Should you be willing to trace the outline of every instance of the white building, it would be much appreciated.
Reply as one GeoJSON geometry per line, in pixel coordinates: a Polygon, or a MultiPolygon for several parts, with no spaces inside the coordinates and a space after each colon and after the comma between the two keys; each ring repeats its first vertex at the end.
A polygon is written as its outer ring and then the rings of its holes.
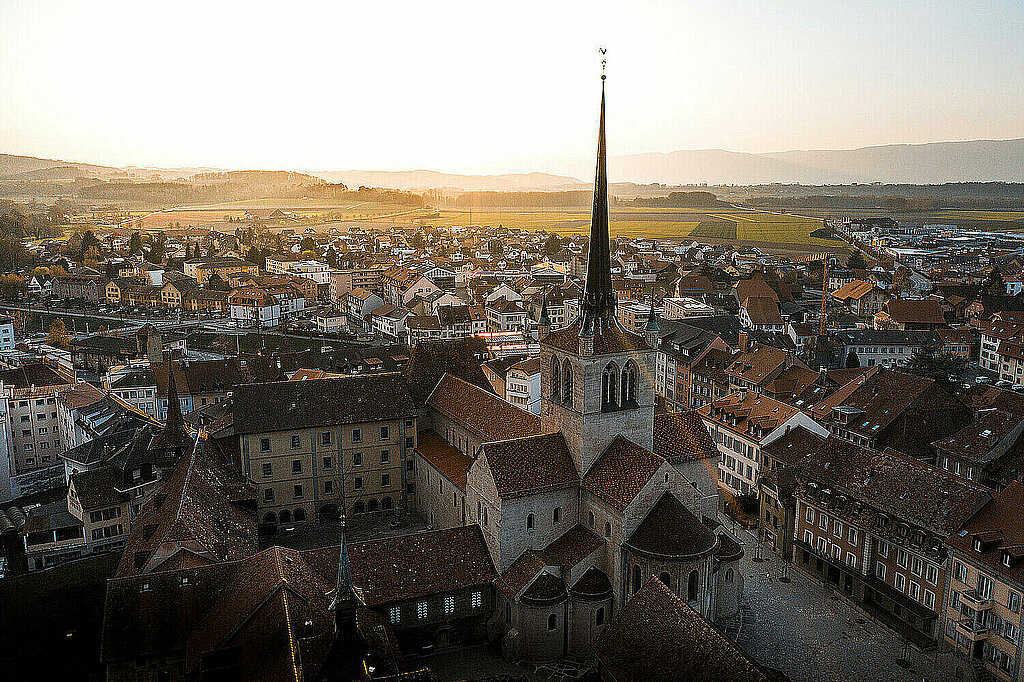
{"type": "Polygon", "coordinates": [[[670,297],[662,299],[663,309],[663,315],[665,319],[682,319],[708,317],[714,316],[715,312],[714,307],[691,297],[670,297]]]}
{"type": "Polygon", "coordinates": [[[0,352],[14,350],[14,322],[13,318],[7,317],[0,317],[0,352]]]}
{"type": "Polygon", "coordinates": [[[513,364],[506,376],[505,397],[508,402],[534,414],[540,415],[541,409],[541,370],[539,357],[535,357],[513,364]]]}

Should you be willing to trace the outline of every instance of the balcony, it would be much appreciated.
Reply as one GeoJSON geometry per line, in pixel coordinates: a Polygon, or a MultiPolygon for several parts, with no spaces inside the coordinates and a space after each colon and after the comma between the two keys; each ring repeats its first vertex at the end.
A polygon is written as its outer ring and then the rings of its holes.
{"type": "Polygon", "coordinates": [[[972,589],[964,592],[959,596],[962,603],[976,611],[983,611],[991,609],[992,605],[992,600],[981,596],[977,589],[972,589]]]}
{"type": "Polygon", "coordinates": [[[980,641],[987,638],[989,631],[989,627],[982,622],[972,619],[961,619],[956,622],[956,628],[957,632],[964,635],[969,641],[974,642],[980,641]]]}

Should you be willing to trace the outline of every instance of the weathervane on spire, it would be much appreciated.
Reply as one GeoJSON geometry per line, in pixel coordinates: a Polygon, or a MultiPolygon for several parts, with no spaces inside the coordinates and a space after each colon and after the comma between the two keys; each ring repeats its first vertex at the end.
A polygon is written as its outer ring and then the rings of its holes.
{"type": "Polygon", "coordinates": [[[606,68],[607,60],[605,57],[607,50],[604,46],[599,47],[599,52],[602,57],[601,61],[602,71],[602,81],[606,79],[606,68]]]}

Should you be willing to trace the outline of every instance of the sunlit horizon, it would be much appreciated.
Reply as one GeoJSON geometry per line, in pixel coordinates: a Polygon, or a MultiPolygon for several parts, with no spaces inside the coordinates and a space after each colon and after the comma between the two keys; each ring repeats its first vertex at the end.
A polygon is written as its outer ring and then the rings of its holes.
{"type": "Polygon", "coordinates": [[[600,68],[597,46],[608,46],[610,155],[717,149],[752,153],[1024,137],[1024,49],[1017,38],[1024,28],[1024,4],[888,3],[788,3],[784,8],[750,3],[518,3],[514,5],[375,3],[371,6],[178,3],[172,13],[161,6],[114,3],[0,2],[0,152],[115,166],[323,171],[424,169],[467,174],[547,172],[587,178],[592,172],[600,68]]]}

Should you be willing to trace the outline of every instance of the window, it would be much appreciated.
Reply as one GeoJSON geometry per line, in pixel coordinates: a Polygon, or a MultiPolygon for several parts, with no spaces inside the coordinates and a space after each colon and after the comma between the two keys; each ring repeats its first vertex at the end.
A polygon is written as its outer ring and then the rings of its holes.
{"type": "Polygon", "coordinates": [[[455,597],[450,595],[445,596],[443,601],[444,605],[444,614],[452,614],[455,609],[455,597]]]}
{"type": "Polygon", "coordinates": [[[332,468],[333,464],[332,457],[322,457],[322,469],[328,470],[332,468]]]}
{"type": "Polygon", "coordinates": [[[332,432],[329,431],[320,433],[320,442],[322,446],[330,446],[332,443],[332,432]]]}
{"type": "Polygon", "coordinates": [[[90,522],[95,523],[102,521],[102,513],[98,511],[90,512],[90,522]]]}
{"type": "Polygon", "coordinates": [[[293,474],[302,474],[302,460],[293,460],[291,469],[293,474]]]}
{"type": "Polygon", "coordinates": [[[362,442],[361,429],[357,428],[352,430],[352,443],[358,443],[362,442]]]}
{"type": "Polygon", "coordinates": [[[883,541],[879,541],[878,546],[878,555],[884,558],[889,558],[889,544],[883,541]]]}
{"type": "Polygon", "coordinates": [[[324,494],[330,495],[334,493],[333,481],[329,480],[324,481],[324,494]]]}
{"type": "Polygon", "coordinates": [[[391,473],[381,473],[381,487],[386,488],[391,486],[391,473]]]}
{"type": "Polygon", "coordinates": [[[1015,613],[1020,611],[1021,603],[1021,595],[1016,592],[1010,591],[1008,598],[1008,607],[1011,611],[1015,613]]]}
{"type": "Polygon", "coordinates": [[[930,609],[934,610],[935,606],[936,597],[935,593],[929,590],[925,589],[924,592],[924,599],[923,601],[924,605],[930,609]]]}
{"type": "Polygon", "coordinates": [[[953,578],[958,581],[966,584],[967,580],[967,570],[965,565],[958,561],[954,561],[952,571],[953,578]]]}
{"type": "Polygon", "coordinates": [[[803,540],[806,544],[811,545],[813,544],[813,536],[811,531],[804,529],[803,540]]]}
{"type": "Polygon", "coordinates": [[[605,529],[604,533],[606,538],[610,538],[611,532],[611,526],[610,522],[606,522],[605,525],[605,529]]]}
{"type": "Polygon", "coordinates": [[[919,577],[923,575],[923,561],[917,557],[913,557],[911,565],[911,571],[914,575],[919,577]]]}
{"type": "Polygon", "coordinates": [[[428,611],[427,602],[422,601],[417,603],[417,617],[420,619],[424,619],[428,616],[428,611]]]}
{"type": "Polygon", "coordinates": [[[937,584],[937,568],[931,564],[925,566],[925,578],[927,582],[934,585],[937,584]]]}
{"type": "Polygon", "coordinates": [[[301,446],[301,437],[298,435],[292,435],[290,441],[290,445],[291,449],[299,449],[301,446]]]}
{"type": "Polygon", "coordinates": [[[362,456],[362,452],[354,452],[352,458],[353,456],[353,466],[360,467],[363,465],[362,456]]]}
{"type": "Polygon", "coordinates": [[[273,502],[275,499],[275,494],[274,489],[270,488],[266,488],[264,491],[264,502],[273,502]]]}
{"type": "Polygon", "coordinates": [[[859,532],[857,529],[850,527],[848,537],[850,543],[856,546],[859,544],[859,532]]]}
{"type": "Polygon", "coordinates": [[[595,524],[595,516],[593,512],[592,511],[588,511],[588,525],[590,528],[594,528],[595,524]]]}
{"type": "Polygon", "coordinates": [[[390,464],[390,450],[385,449],[380,451],[380,462],[383,464],[390,464]]]}
{"type": "Polygon", "coordinates": [[[388,426],[381,426],[379,429],[380,440],[385,441],[389,440],[390,436],[390,430],[388,426]]]}
{"type": "Polygon", "coordinates": [[[557,627],[557,614],[550,614],[548,618],[548,630],[551,631],[555,630],[557,627]]]}
{"type": "Polygon", "coordinates": [[[556,506],[553,510],[553,522],[557,524],[561,522],[561,508],[556,506]]]}
{"type": "Polygon", "coordinates": [[[991,599],[993,588],[993,580],[981,572],[978,577],[978,590],[980,598],[991,599]]]}
{"type": "Polygon", "coordinates": [[[908,593],[910,597],[916,600],[920,598],[921,589],[919,583],[911,581],[909,584],[909,589],[908,593]]]}
{"type": "Polygon", "coordinates": [[[688,581],[687,600],[690,601],[696,601],[698,597],[699,581],[699,575],[696,569],[690,572],[688,581]]]}
{"type": "Polygon", "coordinates": [[[846,557],[846,564],[852,568],[856,569],[857,565],[857,557],[853,553],[847,552],[846,557]]]}
{"type": "Polygon", "coordinates": [[[563,371],[564,381],[562,398],[562,402],[571,406],[573,395],[573,374],[572,367],[568,359],[566,359],[563,365],[563,371]]]}
{"type": "Polygon", "coordinates": [[[270,452],[271,448],[271,442],[270,438],[260,438],[260,452],[270,452]]]}
{"type": "Polygon", "coordinates": [[[897,573],[895,576],[894,584],[897,590],[904,592],[906,588],[906,579],[904,575],[897,573]]]}
{"type": "Polygon", "coordinates": [[[526,525],[528,530],[533,530],[535,526],[535,519],[534,514],[530,513],[527,517],[526,525]]]}
{"type": "Polygon", "coordinates": [[[392,624],[396,624],[400,622],[401,618],[401,611],[400,607],[391,607],[390,612],[390,621],[392,624]]]}
{"type": "Polygon", "coordinates": [[[595,618],[597,627],[604,624],[605,616],[605,611],[603,607],[597,609],[595,618]]]}
{"type": "Polygon", "coordinates": [[[843,532],[844,528],[842,522],[837,520],[833,525],[833,535],[841,539],[843,536],[843,532]]]}
{"type": "Polygon", "coordinates": [[[875,575],[881,580],[885,580],[886,574],[886,566],[881,562],[876,562],[875,571],[875,575]]]}
{"type": "Polygon", "coordinates": [[[897,557],[897,564],[902,568],[907,568],[909,564],[909,554],[905,550],[899,549],[897,557]]]}
{"type": "Polygon", "coordinates": [[[482,605],[482,592],[476,591],[471,594],[471,608],[480,608],[482,605]]]}
{"type": "Polygon", "coordinates": [[[303,496],[303,486],[300,484],[293,486],[293,498],[297,499],[301,499],[303,496]]]}
{"type": "Polygon", "coordinates": [[[551,390],[550,395],[553,400],[561,400],[561,384],[560,380],[561,376],[561,366],[557,357],[553,356],[551,360],[551,390]]]}
{"type": "Polygon", "coordinates": [[[354,483],[354,488],[357,490],[363,490],[364,488],[363,481],[363,477],[354,477],[353,481],[354,483]]]}
{"type": "Polygon", "coordinates": [[[822,513],[819,517],[819,521],[818,524],[820,528],[827,532],[828,528],[828,517],[822,513]]]}
{"type": "Polygon", "coordinates": [[[606,410],[614,408],[618,406],[617,395],[618,367],[613,363],[609,363],[605,369],[602,376],[602,408],[606,410]]]}

